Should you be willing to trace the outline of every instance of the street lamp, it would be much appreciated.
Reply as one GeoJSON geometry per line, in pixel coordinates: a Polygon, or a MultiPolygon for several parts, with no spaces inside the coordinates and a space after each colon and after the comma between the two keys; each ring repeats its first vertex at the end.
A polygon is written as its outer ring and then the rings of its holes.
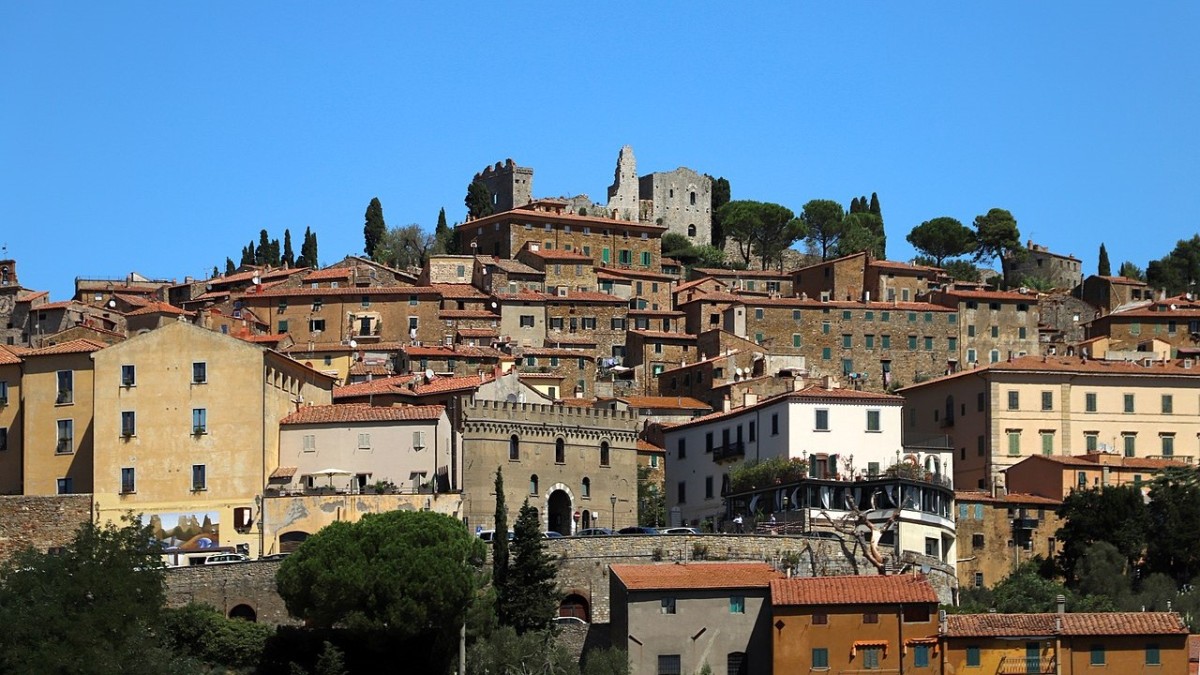
{"type": "Polygon", "coordinates": [[[782,502],[784,514],[784,525],[783,530],[785,535],[789,534],[788,525],[788,518],[789,520],[788,512],[789,498],[785,493],[782,498],[782,502]]]}
{"type": "Polygon", "coordinates": [[[612,527],[614,531],[616,531],[615,514],[615,506],[617,502],[617,496],[614,494],[610,494],[610,502],[612,509],[612,527]]]}

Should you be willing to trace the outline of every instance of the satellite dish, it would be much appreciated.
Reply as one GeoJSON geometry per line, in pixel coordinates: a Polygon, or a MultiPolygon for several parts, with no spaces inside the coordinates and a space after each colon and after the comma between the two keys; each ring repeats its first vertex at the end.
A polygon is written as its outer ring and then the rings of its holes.
{"type": "Polygon", "coordinates": [[[349,342],[349,346],[353,349],[357,348],[357,343],[354,339],[349,342]]]}
{"type": "Polygon", "coordinates": [[[252,283],[258,286],[261,282],[259,275],[255,275],[252,279],[252,283]]]}
{"type": "Polygon", "coordinates": [[[1170,306],[1170,310],[1173,311],[1177,310],[1177,305],[1175,304],[1171,304],[1170,306]]]}
{"type": "Polygon", "coordinates": [[[491,307],[492,309],[496,309],[498,307],[498,303],[497,303],[494,301],[491,302],[491,307]]]}
{"type": "Polygon", "coordinates": [[[108,307],[113,308],[117,307],[116,306],[115,300],[110,299],[108,303],[108,307]]]}
{"type": "Polygon", "coordinates": [[[434,371],[431,369],[426,369],[424,373],[424,377],[425,377],[427,381],[431,381],[434,377],[434,371]]]}
{"type": "Polygon", "coordinates": [[[213,289],[213,285],[211,283],[207,283],[205,286],[205,288],[207,291],[211,291],[213,289]]]}

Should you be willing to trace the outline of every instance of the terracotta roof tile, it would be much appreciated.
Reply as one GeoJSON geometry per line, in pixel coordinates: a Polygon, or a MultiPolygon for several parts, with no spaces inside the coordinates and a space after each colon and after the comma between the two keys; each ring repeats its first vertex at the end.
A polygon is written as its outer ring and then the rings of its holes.
{"type": "Polygon", "coordinates": [[[674,339],[692,341],[696,340],[697,336],[693,334],[668,332],[649,330],[632,329],[627,331],[630,334],[634,334],[653,339],[674,339]]]}
{"type": "Polygon", "coordinates": [[[491,264],[511,274],[520,274],[538,276],[542,276],[544,273],[534,268],[516,260],[493,258],[487,259],[488,264],[491,264]]]}
{"type": "Polygon", "coordinates": [[[584,358],[591,359],[595,356],[588,350],[545,347],[538,348],[523,348],[520,353],[525,356],[559,356],[571,358],[584,358]]]}
{"type": "Polygon", "coordinates": [[[122,293],[114,293],[113,297],[135,307],[143,307],[151,303],[152,301],[139,295],[134,295],[122,293]]]}
{"type": "Polygon", "coordinates": [[[487,298],[488,296],[469,284],[433,284],[432,286],[443,298],[466,299],[477,299],[482,300],[487,298]]]}
{"type": "Polygon", "coordinates": [[[944,269],[932,266],[920,265],[910,263],[882,260],[871,260],[870,265],[874,267],[897,270],[907,270],[917,272],[928,272],[941,273],[944,269]]]}
{"type": "Polygon", "coordinates": [[[22,291],[17,294],[16,302],[21,303],[28,302],[43,297],[47,297],[50,293],[47,291],[22,291]]]}
{"type": "Polygon", "coordinates": [[[667,227],[649,223],[618,220],[593,216],[582,216],[565,212],[555,212],[539,211],[526,207],[519,207],[512,210],[475,219],[456,225],[456,229],[468,230],[498,223],[506,223],[510,226],[517,226],[526,222],[534,223],[569,224],[577,224],[617,230],[630,230],[663,233],[667,232],[667,227]]]}
{"type": "Polygon", "coordinates": [[[326,269],[314,270],[302,276],[302,283],[324,280],[338,280],[350,278],[352,271],[348,268],[324,268],[326,269]]]}
{"type": "Polygon", "coordinates": [[[457,345],[453,347],[443,346],[406,346],[398,350],[412,357],[472,358],[498,358],[502,353],[489,347],[474,347],[467,345],[457,345]]]}
{"type": "Polygon", "coordinates": [[[418,384],[412,391],[417,395],[428,395],[470,389],[476,389],[482,384],[492,381],[496,378],[493,373],[485,373],[482,377],[475,375],[462,377],[442,378],[437,378],[430,382],[418,384]]]}
{"type": "Polygon", "coordinates": [[[304,424],[324,424],[358,422],[422,421],[438,420],[444,412],[444,407],[440,405],[402,406],[383,407],[364,404],[334,404],[336,405],[305,406],[285,417],[279,424],[283,425],[304,424]]]}
{"type": "Polygon", "coordinates": [[[1130,376],[1145,376],[1200,377],[1200,368],[1185,369],[1182,359],[1155,361],[1148,367],[1139,362],[1084,359],[1078,356],[1027,356],[1008,361],[1002,361],[978,368],[964,370],[903,388],[901,392],[928,386],[961,377],[973,375],[982,376],[993,373],[1012,372],[1114,375],[1125,377],[1130,376]]]}
{"type": "Polygon", "coordinates": [[[711,277],[732,278],[750,277],[757,278],[777,278],[784,279],[790,276],[792,272],[787,272],[771,270],[736,270],[720,268],[694,268],[693,272],[705,274],[711,277]]]}
{"type": "Polygon", "coordinates": [[[622,401],[631,407],[640,408],[654,408],[688,410],[711,410],[713,406],[691,397],[667,396],[619,396],[610,398],[599,398],[598,402],[613,401],[622,401]]]}
{"type": "Polygon", "coordinates": [[[289,480],[297,473],[298,469],[297,467],[280,466],[271,473],[269,477],[270,480],[289,480]]]}
{"type": "Polygon", "coordinates": [[[458,336],[472,338],[481,338],[498,337],[499,335],[498,329],[492,328],[459,328],[456,332],[458,336]]]}
{"type": "Polygon", "coordinates": [[[677,277],[671,275],[639,270],[612,268],[614,267],[600,267],[596,269],[598,277],[602,274],[608,277],[612,277],[624,279],[642,279],[659,280],[667,282],[674,281],[677,277]]]}
{"type": "Polygon", "coordinates": [[[534,250],[531,248],[537,244],[533,242],[527,242],[522,248],[522,252],[547,260],[570,260],[582,263],[594,264],[592,258],[579,252],[556,249],[547,249],[541,248],[534,250]]]}
{"type": "Polygon", "coordinates": [[[1150,470],[1161,470],[1167,468],[1188,466],[1185,462],[1173,460],[1132,457],[1125,457],[1121,455],[1114,455],[1086,454],[1069,456],[1063,455],[1034,455],[1026,459],[1034,458],[1038,460],[1054,462],[1065,466],[1095,468],[1106,467],[1115,469],[1150,470]]]}
{"type": "Polygon", "coordinates": [[[993,497],[989,492],[965,491],[956,491],[955,496],[956,501],[963,502],[973,502],[1003,504],[1015,504],[1060,507],[1063,501],[1037,495],[1022,493],[1010,493],[993,497]]]}
{"type": "Polygon", "coordinates": [[[368,375],[384,377],[389,377],[395,375],[386,365],[372,365],[359,362],[355,362],[350,368],[349,373],[352,375],[368,375]]]}
{"type": "Polygon", "coordinates": [[[518,377],[523,380],[528,379],[561,380],[565,378],[566,374],[547,372],[519,372],[518,377]]]}
{"type": "Polygon", "coordinates": [[[1038,299],[1038,295],[1034,293],[1025,294],[1013,291],[983,291],[961,290],[945,290],[937,292],[948,297],[969,300],[987,300],[1008,301],[1032,303],[1036,303],[1038,299]]]}
{"type": "Polygon", "coordinates": [[[728,285],[713,277],[704,277],[679,284],[673,289],[676,293],[696,287],[705,282],[710,282],[714,283],[720,287],[724,287],[728,285]]]}
{"type": "Polygon", "coordinates": [[[78,339],[55,345],[49,346],[31,350],[23,354],[23,358],[51,355],[55,355],[85,353],[91,353],[105,348],[109,345],[85,339],[78,339]]]}
{"type": "Polygon", "coordinates": [[[630,591],[690,589],[702,590],[714,589],[764,588],[783,577],[767,563],[726,563],[722,562],[708,563],[700,562],[684,564],[610,564],[610,572],[630,591]]]}
{"type": "MultiPolygon", "coordinates": [[[[762,399],[758,403],[726,411],[718,411],[669,426],[673,430],[683,428],[693,425],[707,423],[730,416],[739,415],[788,398],[814,402],[847,401],[869,402],[900,405],[903,403],[903,397],[880,393],[842,389],[827,389],[813,385],[794,392],[788,392],[762,399]]],[[[737,384],[744,385],[748,382],[771,379],[769,374],[758,378],[727,383],[713,388],[719,389],[737,384]]]]}
{"type": "Polygon", "coordinates": [[[390,296],[431,295],[439,295],[438,289],[428,286],[408,286],[340,287],[336,288],[286,287],[277,286],[257,292],[250,292],[238,294],[243,298],[266,297],[321,297],[370,295],[373,299],[390,296]]]}
{"type": "Polygon", "coordinates": [[[771,602],[777,606],[824,605],[896,604],[901,603],[937,603],[939,599],[936,592],[924,576],[903,574],[891,576],[844,576],[780,579],[771,582],[771,602]]]}
{"type": "Polygon", "coordinates": [[[566,303],[571,304],[577,302],[596,302],[618,304],[624,304],[629,301],[612,294],[590,291],[584,291],[570,290],[566,296],[555,295],[547,294],[547,301],[552,304],[566,303]]]}
{"type": "Polygon", "coordinates": [[[549,298],[550,295],[539,291],[535,291],[527,289],[521,289],[514,293],[494,293],[495,298],[502,301],[543,301],[549,298]]]}
{"type": "Polygon", "coordinates": [[[2,346],[0,346],[0,365],[12,365],[19,364],[22,362],[20,357],[2,346]]]}
{"type": "Polygon", "coordinates": [[[595,399],[581,398],[573,398],[564,398],[559,400],[558,403],[563,406],[581,408],[591,408],[595,402],[595,399]]]}
{"type": "Polygon", "coordinates": [[[641,452],[658,453],[665,453],[665,449],[647,441],[639,438],[636,442],[636,449],[641,452]]]}
{"type": "Polygon", "coordinates": [[[194,312],[189,312],[164,302],[153,302],[130,312],[125,316],[140,316],[154,314],[162,314],[178,316],[194,316],[194,312]]]}
{"type": "Polygon", "coordinates": [[[332,394],[333,400],[364,396],[388,394],[400,394],[407,390],[402,388],[418,376],[408,375],[385,378],[377,378],[370,381],[356,383],[334,388],[332,394]]]}
{"type": "Polygon", "coordinates": [[[36,308],[39,311],[65,309],[69,308],[76,303],[76,301],[72,300],[51,302],[40,305],[36,308]]]}
{"type": "Polygon", "coordinates": [[[1064,635],[1079,636],[1144,635],[1187,634],[1188,630],[1179,615],[1173,612],[1105,612],[1101,613],[1086,613],[996,614],[992,613],[948,615],[945,632],[946,637],[1026,637],[1064,635]]]}
{"type": "Polygon", "coordinates": [[[456,310],[444,309],[439,311],[438,315],[439,319],[470,319],[493,320],[498,320],[500,316],[490,311],[481,309],[470,309],[456,310]]]}

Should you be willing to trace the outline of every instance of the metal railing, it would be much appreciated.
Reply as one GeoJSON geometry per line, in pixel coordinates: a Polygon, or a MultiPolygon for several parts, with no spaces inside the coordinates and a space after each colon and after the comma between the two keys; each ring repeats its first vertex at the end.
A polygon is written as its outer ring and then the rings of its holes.
{"type": "Polygon", "coordinates": [[[720,446],[714,447],[712,454],[713,461],[718,462],[730,459],[740,458],[745,456],[745,443],[741,441],[736,441],[720,446]]]}
{"type": "Polygon", "coordinates": [[[1028,657],[1006,656],[1001,659],[997,671],[997,675],[1052,674],[1056,672],[1056,657],[1028,657]]]}

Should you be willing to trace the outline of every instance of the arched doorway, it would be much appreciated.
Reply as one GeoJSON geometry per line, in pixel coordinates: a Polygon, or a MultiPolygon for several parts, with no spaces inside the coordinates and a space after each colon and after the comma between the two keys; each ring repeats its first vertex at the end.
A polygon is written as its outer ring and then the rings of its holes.
{"type": "Polygon", "coordinates": [[[580,527],[583,529],[587,529],[593,527],[591,511],[587,510],[583,510],[582,514],[582,518],[580,527]]]}
{"type": "Polygon", "coordinates": [[[310,536],[309,533],[302,531],[293,531],[280,534],[280,553],[292,553],[310,536]]]}
{"type": "Polygon", "coordinates": [[[563,490],[552,490],[547,501],[546,509],[548,518],[547,523],[548,529],[567,536],[571,535],[572,508],[570,496],[563,490]]]}
{"type": "Polygon", "coordinates": [[[244,604],[238,604],[229,611],[229,618],[234,619],[240,619],[252,622],[256,622],[256,611],[250,605],[244,604]]]}
{"type": "Polygon", "coordinates": [[[573,593],[566,596],[560,603],[558,617],[571,617],[578,618],[585,622],[590,622],[590,608],[587,599],[578,593],[573,593]]]}

